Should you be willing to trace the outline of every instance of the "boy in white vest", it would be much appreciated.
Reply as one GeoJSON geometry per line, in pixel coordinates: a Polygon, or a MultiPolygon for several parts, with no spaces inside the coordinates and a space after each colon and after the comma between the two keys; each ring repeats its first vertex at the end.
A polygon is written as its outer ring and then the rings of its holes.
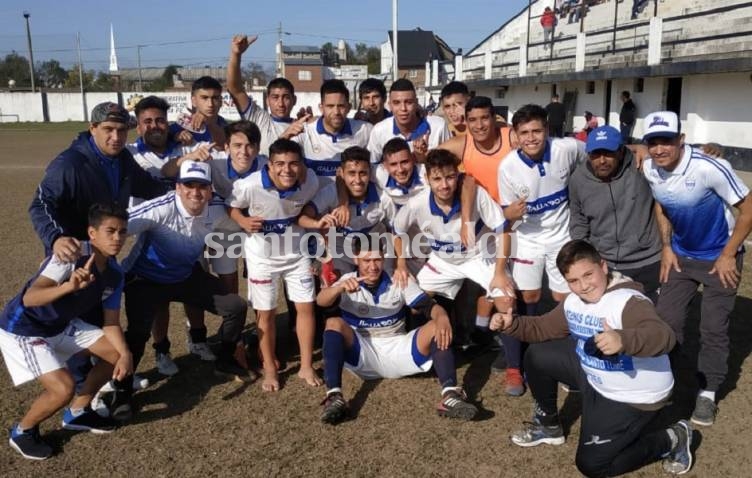
{"type": "Polygon", "coordinates": [[[524,364],[531,392],[536,402],[534,416],[527,428],[512,435],[512,443],[528,448],[541,444],[562,445],[565,439],[557,412],[557,386],[559,382],[577,385],[582,393],[582,424],[576,459],[577,470],[589,477],[614,476],[629,472],[662,458],[664,471],[675,474],[685,474],[692,466],[692,427],[683,419],[666,429],[644,433],[644,429],[669,399],[674,384],[668,354],[675,344],[675,336],[670,327],[659,318],[651,301],[642,294],[641,285],[615,272],[609,272],[606,263],[592,245],[582,240],[573,240],[564,245],[556,257],[556,264],[572,292],[554,310],[540,317],[518,317],[509,312],[493,315],[491,327],[531,344],[525,355],[524,364]]]}

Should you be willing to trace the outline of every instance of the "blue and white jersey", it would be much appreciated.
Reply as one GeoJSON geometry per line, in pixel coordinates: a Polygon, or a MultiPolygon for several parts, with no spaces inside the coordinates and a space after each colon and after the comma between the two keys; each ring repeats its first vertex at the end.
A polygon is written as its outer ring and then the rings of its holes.
{"type": "Polygon", "coordinates": [[[324,127],[323,118],[319,118],[316,122],[307,123],[304,128],[304,132],[292,139],[299,143],[303,149],[307,167],[313,170],[319,179],[319,187],[322,188],[335,179],[337,169],[341,163],[340,157],[342,152],[349,147],[354,146],[366,147],[371,133],[372,124],[358,120],[346,119],[341,130],[335,134],[328,133],[324,127]]]}
{"type": "Polygon", "coordinates": [[[107,267],[104,272],[100,272],[95,265],[90,271],[96,278],[88,287],[61,297],[46,306],[27,307],[23,305],[23,296],[40,275],[60,284],[68,281],[75,269],[83,267],[90,258],[90,253],[79,258],[74,262],[63,262],[53,255],[46,258],[39,270],[25,285],[21,292],[9,301],[0,315],[0,328],[12,334],[31,337],[52,337],[62,332],[72,319],[81,318],[89,312],[100,306],[107,310],[120,310],[121,299],[124,281],[124,274],[114,257],[108,258],[107,267]]]}
{"type": "MultiPolygon", "coordinates": [[[[405,333],[405,321],[404,306],[415,307],[421,302],[428,297],[411,276],[404,288],[398,286],[394,283],[386,272],[382,272],[381,278],[377,286],[369,288],[363,281],[357,291],[350,293],[345,292],[341,294],[339,304],[343,319],[353,328],[363,335],[384,337],[399,335],[405,333]]],[[[357,272],[352,272],[343,275],[333,286],[337,286],[347,279],[357,277],[357,272]]]]}
{"type": "Polygon", "coordinates": [[[368,148],[371,153],[371,161],[378,164],[381,160],[383,148],[386,143],[393,138],[397,137],[401,137],[409,143],[411,150],[413,149],[413,141],[418,140],[428,133],[428,149],[436,149],[441,144],[452,137],[447,127],[445,120],[437,116],[430,116],[420,119],[414,131],[407,135],[403,134],[398,127],[396,121],[393,117],[386,118],[373,126],[368,144],[368,148]]]}
{"type": "Polygon", "coordinates": [[[584,143],[571,138],[548,139],[541,161],[533,161],[520,150],[512,151],[501,161],[498,171],[498,184],[502,207],[506,207],[521,198],[526,198],[527,211],[515,230],[519,239],[541,244],[564,240],[568,237],[569,220],[568,187],[570,177],[579,162],[584,162],[587,158],[584,143]]]}
{"type": "MultiPolygon", "coordinates": [[[[339,254],[346,252],[345,243],[350,240],[348,236],[353,233],[361,233],[367,235],[371,233],[382,233],[387,230],[387,226],[396,213],[396,207],[387,194],[379,191],[374,183],[369,183],[365,198],[361,201],[350,200],[349,205],[350,219],[346,226],[337,228],[337,239],[334,249],[339,254]]],[[[332,183],[319,191],[310,203],[318,217],[328,213],[339,206],[336,184],[332,183]]],[[[352,262],[349,257],[344,257],[348,262],[352,262]]],[[[351,245],[348,251],[352,251],[351,245]]]]}
{"type": "Polygon", "coordinates": [[[221,157],[214,157],[209,163],[211,169],[212,185],[215,193],[224,200],[230,197],[235,182],[248,177],[253,173],[262,169],[268,163],[268,158],[263,155],[259,155],[254,158],[248,171],[243,173],[239,173],[233,168],[231,160],[226,153],[221,157]]]}
{"type": "Polygon", "coordinates": [[[253,256],[253,260],[268,263],[268,257],[298,259],[301,255],[300,240],[305,231],[297,225],[297,219],[305,205],[311,201],[318,190],[318,180],[314,172],[308,169],[306,181],[286,190],[277,189],[270,177],[267,166],[249,176],[234,183],[232,194],[226,199],[226,205],[233,208],[248,209],[248,215],[263,217],[262,231],[248,235],[245,241],[245,250],[253,256]]]}
{"type": "Polygon", "coordinates": [[[455,196],[454,202],[451,209],[447,214],[438,206],[429,188],[412,198],[396,215],[393,226],[395,234],[408,234],[412,227],[417,226],[431,248],[431,255],[437,255],[450,264],[461,264],[469,258],[482,254],[487,257],[495,257],[496,241],[480,240],[480,235],[491,230],[497,233],[502,231],[505,223],[501,208],[483,188],[478,188],[474,208],[469,218],[476,224],[475,232],[478,237],[475,245],[469,249],[462,245],[460,237],[462,219],[459,192],[455,196]]]}
{"type": "Polygon", "coordinates": [[[672,247],[677,255],[701,260],[716,260],[732,234],[735,224],[732,206],[743,200],[749,193],[749,189],[737,175],[726,160],[710,157],[690,146],[685,144],[683,156],[672,172],[656,166],[650,157],[643,164],[643,172],[651,187],[654,197],[661,205],[673,228],[672,247]]]}
{"type": "Polygon", "coordinates": [[[570,333],[576,343],[576,350],[581,366],[593,388],[605,397],[618,402],[641,404],[656,403],[666,398],[671,392],[674,382],[667,354],[652,357],[637,357],[624,354],[605,356],[600,352],[594,342],[594,336],[604,331],[604,321],[614,330],[623,329],[622,318],[625,306],[630,299],[636,298],[649,301],[649,299],[636,290],[623,288],[606,292],[597,303],[586,303],[575,294],[569,294],[564,301],[564,310],[570,333]]]}
{"type": "MultiPolygon", "coordinates": [[[[195,142],[205,142],[209,143],[213,141],[211,134],[206,124],[203,124],[200,129],[196,130],[192,129],[191,123],[192,111],[187,111],[179,116],[176,122],[170,124],[169,128],[170,136],[173,138],[184,130],[190,132],[195,142]]],[[[223,129],[228,123],[222,116],[218,116],[217,121],[218,127],[223,129]]]]}
{"type": "Polygon", "coordinates": [[[384,191],[388,194],[398,209],[404,206],[410,198],[429,188],[428,182],[426,176],[425,166],[422,164],[415,163],[411,176],[407,185],[403,186],[397,183],[395,179],[390,176],[382,164],[375,165],[372,169],[376,184],[384,191]]]}
{"type": "Polygon", "coordinates": [[[260,106],[249,96],[249,103],[247,108],[243,111],[238,110],[241,118],[252,122],[258,126],[261,133],[260,154],[268,155],[269,146],[281,136],[293,122],[293,118],[275,118],[270,113],[260,106]]]}
{"type": "Polygon", "coordinates": [[[137,240],[123,264],[124,269],[146,279],[159,283],[167,284],[181,282],[189,277],[195,263],[200,257],[204,249],[206,235],[218,230],[232,230],[234,223],[227,215],[223,201],[216,198],[212,199],[199,216],[193,216],[184,208],[178,195],[174,191],[129,209],[128,235],[138,235],[137,240]]]}

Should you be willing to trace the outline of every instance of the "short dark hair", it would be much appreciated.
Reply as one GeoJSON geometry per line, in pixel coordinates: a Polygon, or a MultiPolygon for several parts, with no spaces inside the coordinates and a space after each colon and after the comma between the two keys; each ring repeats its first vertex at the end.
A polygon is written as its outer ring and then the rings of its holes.
{"type": "Polygon", "coordinates": [[[430,174],[431,170],[448,167],[458,168],[460,163],[459,159],[456,155],[449,151],[444,149],[434,149],[429,151],[426,157],[425,163],[426,173],[430,174]]]}
{"type": "Polygon", "coordinates": [[[294,153],[298,155],[301,161],[304,157],[303,151],[301,147],[297,142],[288,139],[280,138],[272,143],[269,148],[269,155],[270,161],[274,155],[279,155],[289,153],[294,153]]]}
{"type": "Polygon", "coordinates": [[[267,88],[267,94],[273,89],[284,89],[288,90],[291,95],[294,95],[295,93],[293,84],[287,79],[283,77],[278,77],[273,79],[268,83],[267,88]]]}
{"type": "Polygon", "coordinates": [[[566,275],[573,264],[581,260],[586,260],[600,265],[602,257],[598,252],[593,245],[586,241],[581,239],[568,241],[560,250],[556,259],[556,264],[558,269],[562,275],[566,275]]]}
{"type": "Polygon", "coordinates": [[[376,78],[368,78],[359,84],[358,90],[359,98],[361,98],[365,95],[375,91],[379,93],[382,99],[386,99],[386,89],[384,83],[380,80],[376,78]]]}
{"type": "Polygon", "coordinates": [[[559,94],[553,94],[552,97],[552,99],[557,99],[557,101],[560,97],[559,94]]]}
{"type": "Polygon", "coordinates": [[[514,129],[517,129],[519,125],[527,123],[536,120],[540,120],[544,126],[547,125],[547,111],[539,105],[535,104],[528,104],[523,106],[515,112],[512,118],[512,124],[514,129]]]}
{"type": "Polygon", "coordinates": [[[622,96],[628,99],[630,99],[631,96],[629,91],[625,90],[621,92],[621,94],[622,96]]]}
{"type": "Polygon", "coordinates": [[[129,215],[127,209],[123,206],[117,203],[111,202],[105,203],[95,203],[90,206],[88,210],[88,225],[94,228],[98,228],[105,219],[113,217],[121,220],[127,223],[129,215]]]}
{"type": "Polygon", "coordinates": [[[250,121],[243,120],[227,124],[224,129],[225,134],[228,144],[232,135],[239,133],[244,134],[252,145],[257,147],[260,146],[261,136],[260,130],[256,124],[250,121]]]}
{"type": "Polygon", "coordinates": [[[414,92],[416,91],[413,83],[409,80],[405,78],[400,78],[393,82],[390,88],[390,92],[401,91],[409,91],[414,92]]]}
{"type": "Polygon", "coordinates": [[[445,97],[457,94],[462,94],[469,97],[469,91],[467,86],[465,83],[457,81],[451,81],[444,86],[440,92],[439,101],[440,103],[445,97]]]}
{"type": "Polygon", "coordinates": [[[139,117],[142,112],[148,109],[157,109],[161,111],[166,114],[169,110],[170,106],[168,102],[162,98],[153,95],[142,98],[135,106],[134,111],[137,118],[139,117]]]}
{"type": "Polygon", "coordinates": [[[330,79],[323,82],[320,88],[320,94],[322,102],[326,94],[341,94],[345,95],[347,103],[349,100],[349,91],[346,85],[343,80],[337,79],[330,79]]]}
{"type": "Polygon", "coordinates": [[[217,90],[222,91],[222,86],[218,80],[210,76],[204,76],[199,78],[192,83],[191,94],[195,94],[196,91],[200,89],[213,89],[217,90]]]}
{"type": "Polygon", "coordinates": [[[407,141],[400,137],[396,137],[389,140],[384,146],[382,150],[382,159],[392,155],[401,151],[406,151],[411,152],[410,147],[407,141]]]}
{"type": "Polygon", "coordinates": [[[341,154],[340,161],[341,159],[341,166],[344,167],[345,163],[350,162],[364,162],[370,165],[370,151],[364,147],[356,146],[351,146],[344,150],[341,154]]]}
{"type": "Polygon", "coordinates": [[[476,109],[487,109],[490,115],[493,117],[495,116],[494,106],[491,99],[487,97],[483,96],[473,96],[465,105],[465,113],[468,114],[471,110],[476,109]]]}

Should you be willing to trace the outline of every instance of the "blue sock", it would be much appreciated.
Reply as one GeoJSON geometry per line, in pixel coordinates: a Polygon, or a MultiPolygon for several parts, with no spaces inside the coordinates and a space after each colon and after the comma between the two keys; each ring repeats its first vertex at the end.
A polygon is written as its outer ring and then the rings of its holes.
{"type": "Polygon", "coordinates": [[[507,364],[507,368],[520,369],[521,367],[521,342],[517,339],[511,336],[502,333],[500,336],[504,348],[504,352],[507,364]]]}
{"type": "Polygon", "coordinates": [[[324,377],[325,383],[328,389],[337,388],[341,388],[342,372],[345,360],[345,345],[344,336],[338,332],[333,330],[325,330],[323,334],[323,345],[324,377]]]}
{"type": "Polygon", "coordinates": [[[533,316],[538,315],[538,308],[539,302],[534,302],[536,303],[531,303],[527,304],[523,303],[521,305],[520,311],[520,315],[526,315],[533,316]]]}
{"type": "Polygon", "coordinates": [[[451,347],[444,350],[439,350],[434,339],[431,343],[431,356],[433,361],[433,365],[442,389],[448,387],[457,387],[456,370],[454,356],[451,347]]]}

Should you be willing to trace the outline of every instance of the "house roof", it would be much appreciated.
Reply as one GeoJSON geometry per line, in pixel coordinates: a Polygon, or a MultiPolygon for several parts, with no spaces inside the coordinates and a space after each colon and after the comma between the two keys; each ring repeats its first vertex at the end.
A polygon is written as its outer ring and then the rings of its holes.
{"type": "MultiPolygon", "coordinates": [[[[437,59],[440,61],[454,60],[454,53],[450,47],[439,37],[435,35],[432,31],[425,31],[418,28],[414,30],[398,30],[398,67],[423,66],[430,59],[437,59]]],[[[392,44],[393,31],[389,30],[388,35],[389,44],[392,44]]]]}
{"type": "Polygon", "coordinates": [[[295,45],[283,45],[282,48],[283,53],[305,53],[318,54],[322,51],[320,48],[315,46],[295,45]]]}

